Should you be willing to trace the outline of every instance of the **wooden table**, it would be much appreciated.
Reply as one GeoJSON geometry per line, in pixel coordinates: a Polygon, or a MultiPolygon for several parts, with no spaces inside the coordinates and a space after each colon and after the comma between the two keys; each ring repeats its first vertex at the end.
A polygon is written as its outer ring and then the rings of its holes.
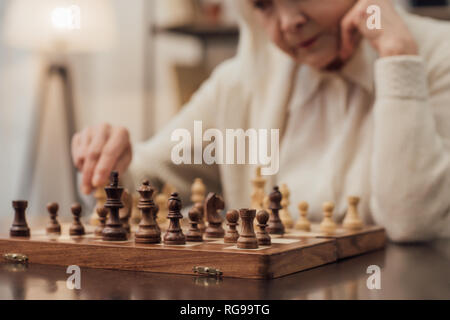
{"type": "Polygon", "coordinates": [[[70,290],[65,286],[68,275],[64,267],[31,264],[27,266],[10,264],[3,261],[0,264],[0,299],[185,299],[189,300],[206,299],[256,299],[260,300],[271,299],[450,299],[450,241],[441,241],[420,245],[400,245],[388,244],[385,250],[378,251],[270,281],[231,279],[220,280],[212,278],[131,272],[87,269],[81,269],[81,290],[70,290]],[[366,272],[369,265],[378,265],[381,269],[381,290],[368,290],[366,283],[369,276],[366,272]]]}

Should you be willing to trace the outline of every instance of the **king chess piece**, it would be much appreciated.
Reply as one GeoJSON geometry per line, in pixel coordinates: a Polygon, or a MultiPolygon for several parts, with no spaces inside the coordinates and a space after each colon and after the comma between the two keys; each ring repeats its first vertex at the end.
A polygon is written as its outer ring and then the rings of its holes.
{"type": "Polygon", "coordinates": [[[119,210],[124,207],[121,201],[121,198],[124,188],[119,186],[119,177],[118,172],[112,172],[110,176],[110,185],[104,188],[107,195],[107,199],[104,207],[109,210],[109,216],[105,227],[102,234],[102,239],[105,241],[127,241],[127,232],[122,226],[119,216],[119,210]]]}

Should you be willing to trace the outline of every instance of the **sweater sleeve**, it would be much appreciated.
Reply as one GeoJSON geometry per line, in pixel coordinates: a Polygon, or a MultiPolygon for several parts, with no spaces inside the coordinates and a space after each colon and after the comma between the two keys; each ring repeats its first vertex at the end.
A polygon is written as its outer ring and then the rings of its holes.
{"type": "Polygon", "coordinates": [[[399,56],[378,59],[375,66],[376,98],[374,109],[374,147],[371,172],[372,184],[371,208],[375,221],[386,228],[388,235],[393,241],[404,242],[423,241],[450,236],[450,64],[448,60],[442,63],[435,71],[427,72],[423,58],[416,56],[399,56]]]}
{"type": "Polygon", "coordinates": [[[235,65],[231,59],[218,67],[211,76],[192,97],[192,98],[172,120],[168,125],[149,141],[134,145],[133,159],[128,172],[128,178],[136,187],[144,178],[150,180],[152,184],[160,188],[165,183],[169,183],[174,186],[184,201],[189,202],[190,188],[195,177],[202,178],[208,190],[220,193],[220,177],[217,165],[202,165],[194,164],[194,140],[199,136],[194,134],[194,122],[201,121],[202,131],[215,127],[215,120],[221,95],[228,90],[226,88],[229,84],[229,73],[233,71],[235,65]],[[172,149],[181,141],[171,141],[172,133],[178,129],[189,131],[191,139],[191,148],[192,164],[175,164],[172,158],[172,149]]]}

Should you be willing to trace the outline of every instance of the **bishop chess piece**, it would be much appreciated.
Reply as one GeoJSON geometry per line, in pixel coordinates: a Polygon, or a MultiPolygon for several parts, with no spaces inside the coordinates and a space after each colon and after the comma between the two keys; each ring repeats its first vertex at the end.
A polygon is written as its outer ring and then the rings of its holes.
{"type": "Polygon", "coordinates": [[[261,174],[261,167],[257,167],[256,172],[256,177],[250,182],[252,182],[253,190],[251,196],[251,208],[252,208],[258,211],[263,209],[264,205],[265,191],[266,179],[263,178],[261,174]]]}
{"type": "Polygon", "coordinates": [[[350,230],[359,230],[363,228],[363,223],[359,216],[357,209],[357,207],[360,201],[359,197],[350,196],[349,198],[348,196],[348,210],[344,219],[343,223],[343,227],[350,230]]]}
{"type": "Polygon", "coordinates": [[[12,204],[13,207],[15,212],[14,217],[13,225],[10,229],[10,236],[13,237],[30,237],[30,230],[27,224],[25,213],[26,209],[28,206],[28,202],[26,201],[13,201],[12,204]]]}
{"type": "Polygon", "coordinates": [[[295,229],[309,232],[310,230],[311,232],[311,224],[307,217],[309,206],[307,202],[302,202],[298,204],[299,214],[299,218],[296,223],[295,225],[295,229]]]}
{"type": "Polygon", "coordinates": [[[153,196],[154,190],[150,185],[149,181],[147,180],[142,183],[141,187],[137,191],[139,192],[140,196],[138,207],[141,212],[142,219],[139,225],[139,228],[135,235],[135,243],[141,243],[152,244],[161,242],[161,232],[157,225],[154,212],[156,211],[156,206],[153,200],[153,196]]]}
{"type": "Polygon", "coordinates": [[[198,224],[200,223],[200,218],[202,217],[201,212],[200,212],[198,207],[194,206],[190,209],[189,214],[189,221],[190,227],[186,236],[187,240],[187,241],[194,242],[202,242],[203,240],[203,234],[199,228],[198,224]]]}
{"type": "Polygon", "coordinates": [[[96,211],[97,211],[98,221],[99,219],[99,224],[95,230],[94,233],[96,237],[102,237],[102,234],[105,227],[108,214],[108,210],[107,209],[103,207],[99,207],[96,211]]]}
{"type": "Polygon", "coordinates": [[[269,208],[271,212],[268,224],[267,230],[270,234],[283,235],[285,232],[284,226],[279,216],[279,212],[282,208],[281,204],[282,196],[281,192],[279,190],[278,186],[275,186],[272,193],[269,196],[269,208]]]}
{"type": "Polygon", "coordinates": [[[102,234],[102,239],[105,241],[127,241],[127,234],[126,230],[122,226],[122,224],[119,218],[119,210],[124,207],[121,198],[123,191],[123,187],[119,187],[119,176],[117,172],[112,172],[110,176],[110,185],[104,188],[107,195],[107,199],[104,207],[109,210],[109,214],[107,222],[102,234]]]}
{"type": "Polygon", "coordinates": [[[222,198],[214,193],[210,193],[206,198],[204,206],[207,217],[208,225],[205,231],[206,237],[211,238],[223,238],[225,234],[225,231],[222,226],[223,220],[219,212],[224,209],[224,202],[222,198]]]}
{"type": "Polygon", "coordinates": [[[170,221],[169,227],[164,237],[164,244],[171,245],[183,245],[186,243],[186,239],[182,231],[180,224],[180,220],[183,217],[181,213],[182,205],[178,193],[173,193],[169,199],[168,204],[169,213],[167,217],[170,221]]]}
{"type": "Polygon", "coordinates": [[[57,219],[59,207],[60,206],[56,203],[49,203],[47,206],[47,211],[49,212],[50,218],[49,224],[47,225],[46,232],[49,235],[60,235],[61,233],[61,227],[57,219]]]}
{"type": "Polygon", "coordinates": [[[282,184],[280,191],[282,195],[282,197],[281,204],[282,208],[279,213],[280,218],[283,224],[287,229],[291,229],[294,225],[294,220],[293,222],[292,216],[289,210],[290,200],[290,191],[287,185],[286,184],[282,184]]]}
{"type": "Polygon", "coordinates": [[[323,206],[324,216],[323,220],[320,225],[320,231],[326,234],[331,235],[329,234],[334,234],[337,228],[337,224],[333,221],[332,217],[335,206],[333,202],[325,202],[323,206]]]}
{"type": "Polygon", "coordinates": [[[254,221],[256,214],[256,210],[250,209],[240,209],[240,217],[242,222],[242,226],[241,233],[238,239],[237,243],[237,247],[241,249],[258,249],[258,241],[256,235],[254,231],[254,221]]]}
{"type": "Polygon", "coordinates": [[[239,217],[239,212],[236,210],[232,210],[227,212],[226,217],[228,228],[228,229],[225,234],[224,238],[224,242],[227,243],[237,243],[237,242],[239,238],[239,234],[237,230],[238,223],[239,217]]]}
{"type": "Polygon", "coordinates": [[[70,236],[81,236],[85,235],[85,231],[84,227],[81,222],[80,218],[81,218],[82,209],[80,204],[73,204],[71,208],[72,213],[73,217],[73,222],[70,228],[69,232],[70,236]]]}
{"type": "Polygon", "coordinates": [[[258,223],[259,232],[258,230],[256,235],[259,246],[260,245],[264,245],[269,246],[271,245],[271,238],[269,234],[266,229],[268,225],[267,224],[267,223],[269,219],[269,213],[265,210],[261,210],[257,213],[256,218],[256,219],[258,223]]]}
{"type": "Polygon", "coordinates": [[[122,195],[122,201],[124,206],[119,211],[119,217],[122,224],[122,226],[126,231],[127,233],[131,233],[131,228],[129,220],[130,220],[132,211],[132,202],[133,202],[131,194],[129,193],[127,189],[125,189],[122,195]]]}

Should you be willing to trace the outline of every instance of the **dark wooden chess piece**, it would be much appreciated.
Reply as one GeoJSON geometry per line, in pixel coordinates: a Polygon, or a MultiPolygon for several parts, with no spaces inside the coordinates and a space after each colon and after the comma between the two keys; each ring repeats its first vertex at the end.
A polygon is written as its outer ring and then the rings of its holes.
{"type": "Polygon", "coordinates": [[[82,209],[80,204],[76,204],[72,205],[71,209],[73,216],[74,219],[69,231],[70,236],[80,236],[85,235],[85,230],[80,220],[81,216],[82,209]]]}
{"type": "Polygon", "coordinates": [[[256,213],[256,210],[250,209],[241,209],[240,214],[242,225],[241,233],[238,239],[237,243],[237,247],[241,249],[258,249],[258,243],[256,235],[254,231],[254,221],[256,213]]]}
{"type": "Polygon", "coordinates": [[[106,208],[102,207],[98,207],[96,210],[98,216],[99,226],[95,229],[94,233],[96,237],[102,237],[102,234],[105,227],[108,214],[108,210],[106,208]]]}
{"type": "Polygon", "coordinates": [[[269,196],[269,202],[270,200],[269,208],[271,211],[267,229],[266,230],[271,234],[283,235],[285,233],[285,229],[283,224],[279,216],[279,212],[282,208],[281,204],[282,196],[278,186],[275,186],[273,192],[269,196]]]}
{"type": "Polygon", "coordinates": [[[30,237],[30,230],[27,224],[25,213],[28,203],[27,201],[13,201],[12,204],[13,207],[15,212],[13,224],[11,228],[10,229],[10,236],[13,237],[30,237]]]}
{"type": "Polygon", "coordinates": [[[239,217],[239,212],[236,210],[232,210],[227,212],[226,217],[228,228],[228,229],[225,234],[224,241],[226,243],[235,243],[238,241],[239,235],[237,229],[239,217]]]}
{"type": "Polygon", "coordinates": [[[190,227],[186,236],[187,241],[194,242],[202,242],[203,240],[203,234],[199,228],[199,225],[202,214],[198,207],[194,206],[190,209],[189,213],[189,217],[190,221],[189,220],[190,227]]]}
{"type": "Polygon", "coordinates": [[[205,210],[203,202],[198,202],[194,204],[194,207],[199,211],[201,215],[199,221],[198,227],[202,234],[206,231],[205,216],[204,210],[205,210]]]}
{"type": "Polygon", "coordinates": [[[224,202],[222,198],[214,193],[209,193],[205,201],[204,207],[204,211],[207,217],[208,225],[205,232],[207,238],[223,238],[225,234],[225,231],[222,226],[223,219],[218,211],[224,209],[224,202]]]}
{"type": "Polygon", "coordinates": [[[127,241],[127,234],[126,230],[122,226],[122,224],[119,218],[119,210],[124,207],[121,201],[121,197],[123,192],[123,187],[119,187],[119,177],[117,172],[112,172],[110,176],[110,185],[104,188],[107,195],[107,200],[104,207],[109,209],[109,214],[107,222],[102,234],[102,239],[105,241],[127,241]]]}
{"type": "Polygon", "coordinates": [[[170,221],[170,223],[166,233],[164,237],[164,244],[171,245],[183,245],[186,243],[186,239],[183,233],[180,225],[180,221],[183,217],[180,211],[181,211],[182,205],[178,193],[172,193],[168,201],[168,205],[169,213],[167,217],[170,221]]]}
{"type": "Polygon", "coordinates": [[[119,217],[122,224],[122,226],[126,231],[126,232],[130,234],[131,233],[131,229],[129,221],[131,217],[133,202],[132,195],[125,189],[122,195],[121,201],[122,200],[124,206],[119,211],[119,217]]]}
{"type": "Polygon", "coordinates": [[[59,207],[60,206],[56,203],[49,203],[47,206],[47,212],[48,210],[50,216],[50,220],[48,225],[46,229],[47,234],[52,235],[60,235],[61,233],[61,227],[57,219],[59,207]]]}
{"type": "Polygon", "coordinates": [[[261,210],[257,213],[256,217],[258,224],[259,232],[258,230],[256,234],[259,246],[260,245],[271,245],[271,238],[269,234],[266,229],[268,220],[269,220],[269,213],[265,210],[261,210]]]}
{"type": "Polygon", "coordinates": [[[142,218],[140,223],[139,228],[135,235],[135,243],[141,243],[152,244],[161,242],[161,233],[156,221],[155,216],[156,206],[153,200],[153,196],[154,190],[150,185],[149,181],[146,179],[138,190],[140,197],[138,207],[142,214],[142,218]]]}

